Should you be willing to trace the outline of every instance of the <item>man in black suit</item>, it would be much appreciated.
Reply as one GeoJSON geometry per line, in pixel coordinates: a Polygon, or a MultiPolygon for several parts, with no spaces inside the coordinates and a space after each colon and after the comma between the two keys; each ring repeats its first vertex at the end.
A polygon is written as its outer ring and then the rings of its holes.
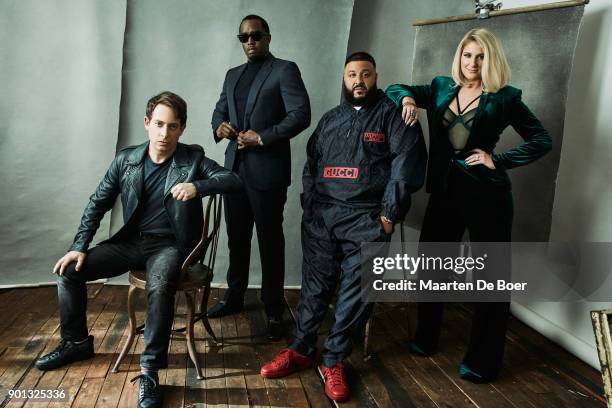
{"type": "Polygon", "coordinates": [[[245,193],[225,196],[225,213],[230,254],[230,263],[227,276],[228,288],[224,299],[208,311],[208,317],[220,317],[241,311],[248,283],[250,251],[253,223],[256,227],[262,268],[262,286],[261,297],[268,319],[268,339],[279,340],[283,335],[282,316],[284,305],[283,288],[285,267],[283,223],[283,213],[287,190],[291,180],[291,157],[289,141],[310,125],[310,106],[309,99],[296,63],[275,58],[269,51],[271,37],[268,23],[260,16],[248,15],[240,22],[238,38],[248,59],[247,63],[233,68],[227,72],[220,97],[212,117],[212,126],[215,141],[229,140],[225,155],[225,167],[238,172],[245,185],[245,193]]]}

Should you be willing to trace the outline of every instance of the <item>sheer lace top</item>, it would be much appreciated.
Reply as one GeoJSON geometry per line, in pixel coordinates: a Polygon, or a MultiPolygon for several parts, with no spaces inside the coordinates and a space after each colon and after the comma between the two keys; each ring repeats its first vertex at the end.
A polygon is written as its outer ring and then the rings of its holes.
{"type": "Polygon", "coordinates": [[[442,119],[443,125],[447,130],[449,139],[453,148],[456,152],[463,150],[466,145],[476,113],[477,108],[473,108],[466,112],[467,109],[476,101],[480,98],[480,94],[463,108],[463,110],[461,109],[457,94],[456,98],[457,106],[459,114],[456,114],[447,106],[442,119]]]}

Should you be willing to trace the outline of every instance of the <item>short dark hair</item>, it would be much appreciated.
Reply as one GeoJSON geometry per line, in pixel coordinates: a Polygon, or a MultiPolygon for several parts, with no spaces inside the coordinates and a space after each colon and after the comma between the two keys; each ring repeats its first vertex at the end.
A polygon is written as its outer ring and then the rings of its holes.
{"type": "Polygon", "coordinates": [[[147,104],[146,111],[146,116],[150,119],[155,108],[159,103],[172,109],[175,115],[179,120],[182,127],[186,126],[187,116],[187,104],[183,98],[176,94],[169,91],[164,91],[150,98],[147,104]]]}
{"type": "Polygon", "coordinates": [[[239,27],[239,32],[241,26],[244,21],[249,20],[259,20],[265,32],[269,34],[270,32],[269,26],[265,19],[260,16],[252,14],[245,16],[241,21],[239,27]]]}
{"type": "Polygon", "coordinates": [[[357,52],[355,52],[348,56],[345,61],[345,67],[349,62],[358,61],[366,61],[371,62],[374,67],[376,68],[376,63],[373,57],[369,53],[361,51],[357,52]]]}

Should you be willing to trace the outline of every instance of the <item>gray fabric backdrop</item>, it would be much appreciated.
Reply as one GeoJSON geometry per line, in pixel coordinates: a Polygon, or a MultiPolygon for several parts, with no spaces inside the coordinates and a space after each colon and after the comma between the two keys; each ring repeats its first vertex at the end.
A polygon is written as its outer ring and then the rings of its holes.
{"type": "MultiPolygon", "coordinates": [[[[139,143],[147,139],[142,123],[145,103],[150,96],[162,90],[173,90],[188,101],[188,126],[181,140],[186,143],[196,143],[204,146],[207,155],[222,164],[227,142],[214,143],[210,123],[213,110],[220,93],[227,69],[247,61],[237,37],[239,22],[245,15],[253,13],[263,16],[269,23],[272,36],[271,51],[276,57],[296,61],[311,99],[312,111],[312,126],[292,140],[293,182],[288,194],[284,227],[286,239],[286,285],[295,286],[301,283],[300,209],[301,172],[305,159],[306,142],[312,130],[324,112],[338,103],[339,91],[353,5],[351,0],[332,1],[312,0],[308,2],[277,0],[183,2],[180,6],[159,0],[146,2],[146,8],[141,2],[129,1],[125,34],[124,59],[119,145],[123,146],[139,143]],[[163,24],[153,24],[159,17],[163,15],[163,24]]],[[[216,265],[215,283],[224,283],[228,262],[227,239],[223,224],[216,265]]],[[[251,284],[259,286],[261,273],[257,242],[254,232],[251,262],[251,284]]],[[[121,226],[121,213],[118,208],[113,211],[113,230],[121,226]]],[[[112,282],[125,282],[125,277],[119,277],[112,282]]]]}
{"type": "MultiPolygon", "coordinates": [[[[24,284],[54,281],[51,271],[53,263],[64,253],[71,242],[87,199],[97,184],[115,153],[121,84],[122,48],[126,6],[125,1],[67,0],[48,2],[32,0],[4,0],[0,17],[0,146],[0,284],[24,284]]],[[[108,237],[108,222],[102,225],[99,238],[108,237]]]]}
{"type": "MultiPolygon", "coordinates": [[[[562,143],[568,85],[579,26],[585,6],[568,8],[495,17],[484,20],[470,20],[417,27],[413,71],[413,84],[429,84],[435,75],[449,75],[456,45],[469,29],[477,27],[489,28],[500,38],[512,71],[512,85],[522,89],[524,101],[541,121],[551,135],[554,149],[542,159],[528,165],[514,169],[509,172],[512,179],[515,204],[515,219],[513,227],[513,241],[547,241],[549,237],[557,174],[562,143]]],[[[421,225],[428,195],[422,189],[415,197],[413,208],[406,223],[417,228],[421,225]]],[[[503,134],[495,151],[502,152],[523,141],[510,126],[503,134]]],[[[426,118],[423,111],[420,118],[426,132],[426,118]]]]}
{"type": "MultiPolygon", "coordinates": [[[[202,144],[210,156],[222,163],[225,143],[213,144],[209,121],[227,69],[245,61],[235,36],[240,18],[251,12],[267,17],[272,31],[271,50],[276,56],[297,61],[312,100],[314,126],[325,111],[338,103],[343,61],[347,49],[371,51],[379,61],[380,87],[396,81],[417,83],[430,81],[434,74],[448,74],[453,49],[464,31],[475,23],[492,26],[503,40],[514,72],[513,84],[523,89],[526,102],[552,132],[556,148],[546,159],[525,168],[512,170],[517,200],[517,238],[540,239],[547,236],[562,134],[567,79],[581,10],[570,9],[421,28],[416,45],[414,81],[410,81],[414,31],[410,24],[411,20],[471,12],[472,1],[464,0],[451,7],[444,1],[389,2],[356,0],[354,9],[352,0],[333,1],[313,0],[307,2],[275,0],[181,2],[170,7],[160,0],[145,2],[118,0],[106,2],[63,0],[48,4],[30,0],[4,2],[0,17],[2,97],[0,104],[0,166],[2,170],[0,226],[1,285],[51,281],[50,268],[71,242],[84,205],[118,148],[146,140],[142,124],[145,101],[153,94],[166,88],[183,95],[189,104],[189,122],[183,141],[202,144]],[[428,29],[438,30],[435,45],[426,53],[428,29]],[[526,231],[540,225],[535,233],[526,231]]],[[[287,243],[287,286],[300,284],[301,264],[299,224],[301,216],[298,199],[305,146],[312,127],[292,141],[294,167],[285,216],[287,243]]],[[[215,282],[222,282],[227,264],[226,240],[223,232],[215,282]]],[[[426,195],[421,191],[412,212],[410,225],[419,228],[426,195]]],[[[259,284],[260,265],[254,249],[251,284],[259,284]]],[[[504,137],[508,146],[520,141],[510,130],[504,137]]],[[[94,241],[108,237],[107,219],[94,241]]],[[[120,211],[113,211],[113,226],[117,228],[120,211]]]]}
{"type": "MultiPolygon", "coordinates": [[[[142,124],[146,99],[162,90],[172,90],[183,96],[189,104],[188,127],[182,141],[204,145],[209,156],[222,163],[225,143],[214,145],[210,123],[213,108],[221,89],[226,70],[246,61],[236,35],[241,18],[250,13],[260,14],[268,20],[272,34],[271,51],[278,57],[295,61],[298,65],[311,98],[313,127],[326,110],[337,104],[353,6],[353,0],[326,1],[244,0],[179,2],[117,0],[108,2],[61,0],[50,3],[29,0],[4,2],[0,13],[2,98],[0,108],[0,166],[3,176],[0,180],[0,240],[1,256],[0,286],[52,282],[51,267],[70,245],[85,205],[118,148],[147,140],[142,124]]],[[[299,285],[301,279],[300,218],[299,195],[306,142],[312,127],[293,140],[293,182],[288,195],[285,226],[287,241],[287,286],[299,285]]],[[[226,238],[223,230],[215,281],[223,282],[227,265],[226,238]]],[[[258,284],[260,272],[259,258],[255,250],[252,259],[252,284],[258,284]]],[[[108,238],[110,217],[106,217],[93,242],[108,238]]],[[[117,206],[112,215],[112,231],[118,227],[121,209],[117,206]]]]}

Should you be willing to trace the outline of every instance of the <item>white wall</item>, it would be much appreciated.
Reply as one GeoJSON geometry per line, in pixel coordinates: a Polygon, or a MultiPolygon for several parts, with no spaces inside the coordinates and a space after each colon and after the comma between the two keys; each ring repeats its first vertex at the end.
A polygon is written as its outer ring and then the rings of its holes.
{"type": "MultiPolygon", "coordinates": [[[[612,51],[610,44],[612,37],[612,0],[595,0],[587,3],[577,44],[569,90],[562,151],[557,182],[550,241],[611,242],[612,238],[612,190],[610,183],[612,172],[612,162],[609,157],[612,150],[612,124],[609,113],[612,109],[612,51]]],[[[536,303],[520,306],[514,305],[512,310],[515,315],[592,366],[599,369],[599,365],[589,311],[612,307],[612,287],[610,287],[610,303],[536,303]]],[[[519,7],[547,3],[543,1],[527,0],[505,0],[504,8],[519,7]]]]}

